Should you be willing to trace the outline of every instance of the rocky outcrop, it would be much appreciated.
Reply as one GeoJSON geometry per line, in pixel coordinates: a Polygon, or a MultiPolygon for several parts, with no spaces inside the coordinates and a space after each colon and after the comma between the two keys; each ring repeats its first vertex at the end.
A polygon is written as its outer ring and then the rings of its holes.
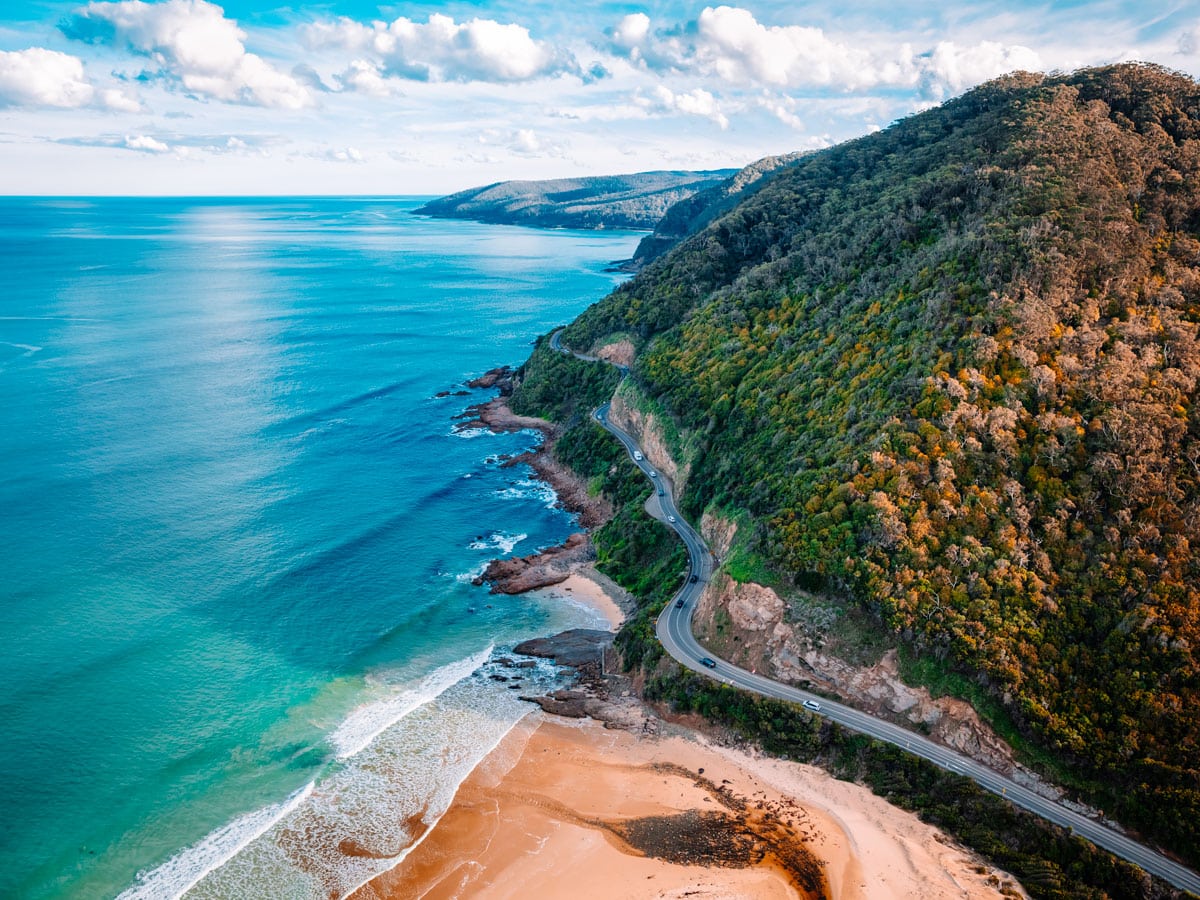
{"type": "Polygon", "coordinates": [[[553,660],[556,664],[573,668],[581,672],[588,672],[593,667],[598,667],[600,655],[612,646],[614,636],[612,632],[593,629],[571,629],[555,635],[527,640],[514,647],[514,653],[522,655],[553,660]]]}
{"type": "Polygon", "coordinates": [[[549,422],[541,418],[518,415],[512,412],[506,396],[500,396],[490,400],[469,406],[464,412],[454,417],[457,421],[454,427],[456,431],[466,431],[478,428],[484,428],[497,433],[531,430],[540,431],[545,434],[551,434],[555,427],[549,422]]]}
{"type": "Polygon", "coordinates": [[[477,389],[484,389],[497,388],[505,395],[511,394],[513,387],[513,378],[516,371],[511,367],[506,365],[491,370],[478,377],[467,382],[467,387],[477,389]]]}
{"type": "Polygon", "coordinates": [[[553,660],[557,664],[574,670],[580,678],[573,688],[557,690],[541,696],[521,696],[520,699],[537,704],[545,713],[571,718],[589,717],[604,723],[606,727],[633,731],[658,732],[661,723],[636,695],[627,677],[618,674],[619,668],[610,655],[614,633],[590,629],[572,629],[556,635],[526,641],[514,647],[514,653],[553,660]]]}
{"type": "Polygon", "coordinates": [[[577,533],[572,535],[561,545],[551,547],[529,556],[492,560],[481,576],[473,580],[476,585],[490,584],[492,593],[517,594],[563,582],[569,577],[575,566],[593,558],[594,552],[587,534],[577,533]]]}

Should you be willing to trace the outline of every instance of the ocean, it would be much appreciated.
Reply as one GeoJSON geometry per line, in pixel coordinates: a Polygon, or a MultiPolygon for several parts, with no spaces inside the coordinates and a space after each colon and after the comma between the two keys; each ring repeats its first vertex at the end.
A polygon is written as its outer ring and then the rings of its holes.
{"type": "MultiPolygon", "coordinates": [[[[310,897],[340,895],[394,864],[446,806],[460,781],[529,708],[492,675],[503,652],[524,637],[601,622],[596,613],[552,598],[493,596],[470,583],[488,559],[556,544],[579,527],[528,469],[501,467],[501,458],[535,446],[536,434],[454,433],[453,416],[495,392],[437,397],[495,365],[521,363],[535,337],[569,320],[620,282],[606,265],[632,254],[636,233],[533,230],[417,217],[415,199],[12,199],[0,199],[0,551],[0,711],[4,789],[0,793],[0,897],[310,897]]],[[[528,679],[547,683],[554,673],[540,666],[528,679]]]]}

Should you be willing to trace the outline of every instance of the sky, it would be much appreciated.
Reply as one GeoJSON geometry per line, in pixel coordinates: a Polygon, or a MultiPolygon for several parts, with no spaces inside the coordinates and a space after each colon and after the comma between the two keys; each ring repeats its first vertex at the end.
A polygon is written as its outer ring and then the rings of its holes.
{"type": "Polygon", "coordinates": [[[1200,77],[1200,0],[1103,0],[1096,2],[849,0],[741,2],[737,5],[509,0],[452,3],[275,0],[0,0],[0,195],[113,195],[440,194],[506,179],[566,177],[656,170],[736,168],[767,155],[823,147],[876,130],[1012,70],[1061,71],[1128,60],[1146,60],[1200,77]]]}

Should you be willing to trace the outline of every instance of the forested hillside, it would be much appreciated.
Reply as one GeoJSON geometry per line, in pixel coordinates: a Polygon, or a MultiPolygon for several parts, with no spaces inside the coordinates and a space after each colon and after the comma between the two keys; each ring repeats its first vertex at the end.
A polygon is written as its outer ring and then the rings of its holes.
{"type": "Polygon", "coordinates": [[[441,217],[471,219],[490,223],[559,228],[654,228],[672,206],[733,175],[734,169],[709,171],[661,171],[622,175],[527,181],[507,181],[470,189],[435,200],[417,209],[415,213],[441,217]]]}
{"type": "Polygon", "coordinates": [[[1062,76],[1012,75],[874,135],[803,157],[591,309],[566,331],[566,342],[583,350],[618,332],[641,342],[633,376],[704,446],[684,499],[693,515],[713,504],[748,509],[759,524],[758,550],[784,576],[854,597],[913,646],[978,676],[1026,731],[1096,782],[1117,786],[1110,812],[1196,861],[1200,809],[1200,419],[1200,85],[1153,66],[1123,65],[1062,76]]]}

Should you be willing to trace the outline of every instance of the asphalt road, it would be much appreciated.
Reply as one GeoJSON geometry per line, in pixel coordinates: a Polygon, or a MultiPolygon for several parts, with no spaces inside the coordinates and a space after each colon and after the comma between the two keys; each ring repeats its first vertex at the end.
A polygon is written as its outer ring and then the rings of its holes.
{"type": "MultiPolygon", "coordinates": [[[[634,439],[608,420],[609,403],[596,410],[593,418],[623,444],[632,459],[652,483],[665,487],[658,499],[667,522],[685,543],[690,561],[690,576],[657,620],[657,635],[667,653],[685,667],[703,675],[761,695],[805,705],[809,711],[858,732],[900,747],[941,767],[974,780],[985,789],[1010,799],[1014,804],[1072,831],[1101,847],[1184,890],[1200,896],[1200,876],[1184,866],[1102,824],[1034,792],[982,764],[897,725],[811,693],[772,680],[716,658],[697,641],[692,633],[691,620],[697,601],[715,571],[715,560],[701,537],[679,512],[671,492],[648,461],[633,456],[641,451],[634,439]],[[703,665],[703,658],[715,662],[715,668],[703,665]]],[[[570,352],[561,346],[558,330],[551,337],[551,346],[560,352],[570,352]]]]}

